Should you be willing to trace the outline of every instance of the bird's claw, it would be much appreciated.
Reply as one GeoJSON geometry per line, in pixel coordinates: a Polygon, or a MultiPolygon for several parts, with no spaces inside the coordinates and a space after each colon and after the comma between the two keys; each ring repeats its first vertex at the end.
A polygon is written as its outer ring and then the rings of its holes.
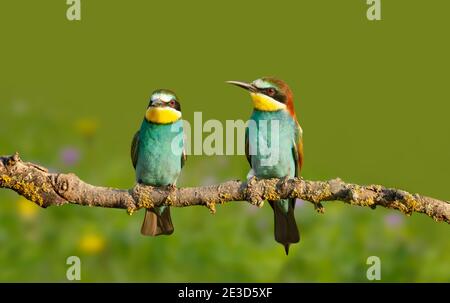
{"type": "Polygon", "coordinates": [[[165,199],[165,205],[172,205],[173,201],[175,198],[173,194],[174,194],[177,189],[177,188],[175,184],[170,184],[166,186],[168,193],[165,199]]]}
{"type": "Polygon", "coordinates": [[[168,187],[167,188],[172,191],[177,189],[176,185],[174,184],[170,184],[166,186],[168,187]]]}

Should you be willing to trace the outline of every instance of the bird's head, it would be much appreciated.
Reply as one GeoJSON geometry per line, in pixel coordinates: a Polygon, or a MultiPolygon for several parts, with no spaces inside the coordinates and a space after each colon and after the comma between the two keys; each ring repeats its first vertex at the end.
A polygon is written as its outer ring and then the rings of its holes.
{"type": "Polygon", "coordinates": [[[165,89],[158,89],[152,93],[148,107],[145,115],[145,119],[149,122],[159,124],[167,124],[172,123],[180,119],[182,115],[181,112],[181,107],[177,97],[175,93],[169,90],[165,89]]]}
{"type": "Polygon", "coordinates": [[[236,81],[228,81],[226,82],[245,89],[250,93],[255,109],[262,111],[272,111],[287,110],[293,117],[295,114],[293,103],[293,94],[289,87],[284,81],[271,77],[265,77],[256,80],[251,83],[236,81]]]}

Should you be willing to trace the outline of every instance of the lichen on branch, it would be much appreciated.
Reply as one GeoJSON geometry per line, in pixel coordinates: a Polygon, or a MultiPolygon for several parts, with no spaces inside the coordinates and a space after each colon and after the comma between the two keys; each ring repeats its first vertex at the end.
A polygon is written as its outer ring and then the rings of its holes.
{"type": "Polygon", "coordinates": [[[221,204],[229,202],[246,201],[261,208],[264,200],[275,200],[289,198],[298,198],[312,203],[318,212],[324,213],[323,201],[340,201],[353,205],[370,207],[374,209],[379,206],[400,211],[408,216],[414,213],[423,213],[437,221],[445,222],[450,224],[450,206],[449,202],[378,185],[371,185],[363,186],[344,182],[340,178],[327,181],[309,181],[301,178],[287,179],[260,179],[252,178],[245,182],[234,180],[215,185],[189,188],[159,187],[137,184],[131,189],[119,189],[95,186],[84,182],[74,174],[51,173],[46,169],[38,165],[22,161],[17,153],[11,156],[0,157],[0,187],[11,189],[31,201],[44,208],[54,205],[61,205],[69,203],[90,206],[125,209],[131,214],[141,208],[150,208],[161,205],[168,205],[176,207],[183,207],[199,205],[208,207],[211,212],[215,213],[217,204],[221,204]]]}

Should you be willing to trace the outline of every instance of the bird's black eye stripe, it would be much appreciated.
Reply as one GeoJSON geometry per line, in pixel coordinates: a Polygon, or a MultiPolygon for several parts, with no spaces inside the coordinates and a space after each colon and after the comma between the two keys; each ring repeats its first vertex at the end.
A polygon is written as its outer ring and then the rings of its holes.
{"type": "Polygon", "coordinates": [[[267,88],[261,89],[261,92],[270,97],[282,103],[285,103],[286,101],[286,96],[277,89],[272,87],[267,88]]]}
{"type": "Polygon", "coordinates": [[[172,105],[170,106],[177,110],[181,112],[181,107],[180,103],[176,100],[175,99],[170,101],[170,102],[174,102],[174,103],[173,107],[172,105]]]}

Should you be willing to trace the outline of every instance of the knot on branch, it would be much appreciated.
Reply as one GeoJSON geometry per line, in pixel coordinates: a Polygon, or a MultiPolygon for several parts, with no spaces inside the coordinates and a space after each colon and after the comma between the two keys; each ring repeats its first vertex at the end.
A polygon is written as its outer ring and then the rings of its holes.
{"type": "Polygon", "coordinates": [[[17,163],[22,162],[22,161],[20,157],[18,152],[16,152],[8,159],[7,166],[13,166],[17,163]]]}
{"type": "Polygon", "coordinates": [[[64,195],[69,189],[69,179],[67,175],[63,174],[55,174],[51,176],[51,182],[53,186],[53,187],[58,194],[64,197],[64,195]]]}
{"type": "Polygon", "coordinates": [[[13,155],[8,157],[1,157],[0,160],[0,168],[4,168],[10,173],[15,173],[17,164],[22,162],[22,161],[18,153],[17,152],[13,155]]]}

